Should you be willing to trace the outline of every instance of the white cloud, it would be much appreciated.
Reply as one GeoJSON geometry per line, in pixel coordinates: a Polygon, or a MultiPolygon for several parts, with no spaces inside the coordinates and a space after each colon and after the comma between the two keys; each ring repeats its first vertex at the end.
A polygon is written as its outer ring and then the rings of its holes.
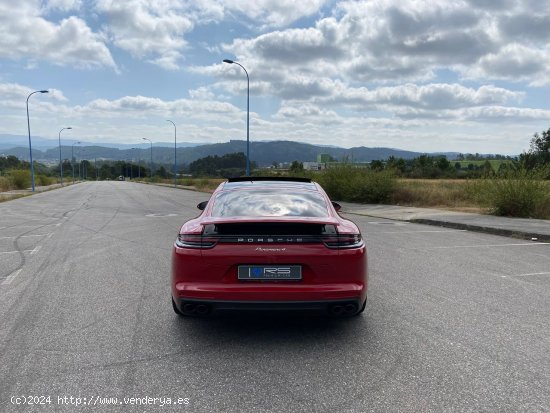
{"type": "MultiPolygon", "coordinates": [[[[273,116],[264,117],[251,112],[251,137],[253,141],[287,139],[320,144],[332,144],[345,147],[360,146],[385,146],[424,151],[451,150],[479,152],[519,153],[527,143],[530,135],[550,120],[550,110],[507,107],[496,104],[492,106],[483,103],[518,99],[516,94],[493,87],[470,89],[460,87],[456,89],[462,100],[471,100],[480,106],[432,109],[421,101],[431,94],[432,88],[418,89],[408,86],[403,89],[382,88],[371,92],[391,103],[402,99],[417,102],[415,107],[405,102],[394,107],[394,116],[375,115],[365,112],[341,114],[337,110],[309,102],[285,101],[273,116]]],[[[126,96],[115,99],[96,99],[84,104],[73,106],[52,97],[64,95],[59,91],[52,91],[52,96],[33,99],[31,112],[34,136],[56,137],[60,125],[72,125],[71,136],[77,139],[104,141],[135,142],[146,136],[156,142],[166,140],[167,130],[165,119],[172,119],[185,134],[182,140],[194,142],[214,142],[245,138],[245,108],[211,99],[210,91],[198,88],[191,99],[166,100],[144,96],[126,96]]],[[[25,99],[32,89],[25,85],[0,83],[0,94],[6,97],[2,103],[6,121],[18,126],[0,125],[0,133],[26,134],[25,99]]],[[[438,90],[438,84],[432,90],[438,90]]]]}
{"type": "Polygon", "coordinates": [[[75,107],[75,112],[82,116],[111,117],[117,117],[124,116],[137,118],[141,118],[145,115],[156,115],[161,116],[171,115],[184,116],[187,118],[204,119],[208,119],[212,121],[222,121],[221,116],[233,117],[242,111],[229,103],[210,100],[194,100],[182,99],[171,101],[167,101],[157,98],[138,96],[126,96],[115,100],[101,99],[94,100],[85,105],[80,105],[75,107]]]}
{"type": "Polygon", "coordinates": [[[82,0],[47,0],[45,3],[44,8],[46,11],[53,10],[59,10],[65,12],[75,10],[79,10],[82,4],[82,0]]]}
{"type": "Polygon", "coordinates": [[[104,30],[115,46],[127,51],[133,56],[140,59],[146,59],[166,69],[175,69],[179,67],[183,51],[188,44],[182,36],[193,29],[193,22],[184,15],[184,11],[178,2],[160,0],[156,1],[134,0],[121,2],[113,0],[97,0],[96,9],[105,16],[108,22],[104,25],[104,30]]]}
{"type": "Polygon", "coordinates": [[[438,112],[444,109],[452,109],[493,104],[503,104],[509,101],[518,101],[522,99],[524,94],[520,92],[513,92],[505,89],[492,86],[483,86],[477,89],[468,88],[458,84],[432,84],[424,85],[407,84],[399,86],[383,87],[372,90],[365,88],[346,88],[341,90],[327,99],[318,99],[323,104],[342,104],[354,106],[359,109],[364,108],[391,110],[401,107],[418,108],[438,112]]]}
{"type": "MultiPolygon", "coordinates": [[[[0,87],[7,119],[20,119],[16,127],[24,126],[24,99],[33,90],[22,83],[36,87],[63,87],[72,99],[80,99],[78,105],[68,104],[61,92],[52,90],[49,96],[33,97],[32,108],[35,129],[54,130],[67,119],[104,137],[115,136],[128,139],[141,133],[166,133],[165,118],[173,119],[194,141],[214,141],[243,137],[246,114],[246,77],[240,66],[221,64],[221,57],[236,58],[250,73],[251,109],[262,111],[252,115],[252,139],[294,139],[305,142],[352,146],[358,144],[418,148],[429,143],[447,149],[443,137],[461,142],[487,141],[500,122],[499,136],[517,142],[519,138],[548,127],[549,105],[542,100],[550,84],[550,2],[527,0],[365,0],[350,1],[230,0],[131,0],[123,2],[111,0],[23,0],[11,3],[0,0],[0,56],[7,69],[0,87]],[[34,67],[45,61],[58,65],[85,67],[116,67],[106,43],[125,63],[129,54],[134,60],[125,64],[128,77],[98,81],[97,75],[87,71],[76,92],[67,86],[43,84],[30,78],[27,70],[22,77],[10,67],[34,67]],[[216,63],[206,67],[187,67],[188,72],[168,73],[164,78],[144,79],[143,74],[159,73],[156,68],[138,66],[146,62],[168,70],[181,69],[186,61],[206,63],[215,59],[216,63]],[[169,87],[183,79],[189,98],[174,100],[179,94],[169,87]],[[120,88],[120,98],[112,96],[120,88]]],[[[48,79],[60,79],[60,72],[51,75],[48,79]]],[[[69,81],[75,76],[65,68],[69,81]]]]}
{"type": "Polygon", "coordinates": [[[12,3],[4,2],[0,3],[0,58],[12,60],[26,59],[31,62],[46,61],[59,66],[73,66],[81,68],[104,67],[116,68],[115,63],[107,47],[99,35],[93,32],[83,19],[73,16],[63,19],[58,23],[51,22],[41,15],[40,1],[34,0],[22,0],[12,3]]]}
{"type": "Polygon", "coordinates": [[[293,0],[258,0],[254,1],[244,0],[227,0],[219,3],[224,5],[230,12],[238,12],[257,22],[264,26],[273,27],[283,27],[303,17],[312,15],[320,10],[326,0],[303,0],[299,1],[293,0]]]}
{"type": "Polygon", "coordinates": [[[197,89],[191,90],[189,91],[189,95],[191,99],[202,100],[214,100],[215,96],[209,88],[205,87],[200,87],[197,89]]]}
{"type": "Polygon", "coordinates": [[[538,50],[514,43],[504,46],[498,53],[485,55],[471,71],[463,71],[467,77],[482,78],[505,79],[511,81],[521,81],[533,86],[545,86],[550,85],[550,57],[548,51],[538,50]]]}
{"type": "MultiPolygon", "coordinates": [[[[11,83],[0,83],[0,94],[2,98],[0,105],[7,107],[20,109],[26,106],[26,99],[31,93],[37,90],[19,84],[11,83]]],[[[44,94],[43,96],[59,102],[67,101],[67,99],[60,90],[50,88],[52,89],[48,89],[48,95],[44,94]]]]}
{"type": "Polygon", "coordinates": [[[470,108],[466,109],[461,112],[461,116],[465,119],[470,120],[474,120],[480,122],[498,122],[537,121],[543,120],[546,121],[550,121],[550,110],[527,108],[506,107],[496,106],[489,106],[491,107],[470,108]]]}
{"type": "Polygon", "coordinates": [[[526,81],[534,85],[545,84],[540,78],[548,79],[547,58],[550,47],[550,31],[546,29],[550,20],[550,13],[541,14],[540,9],[527,2],[500,1],[509,5],[508,9],[490,9],[489,2],[483,2],[482,7],[472,7],[463,0],[430,1],[422,0],[343,1],[336,5],[333,16],[318,20],[314,27],[282,30],[263,34],[253,38],[238,38],[222,46],[224,51],[233,54],[261,77],[270,75],[273,66],[288,73],[287,79],[298,73],[319,76],[339,77],[356,82],[425,82],[436,77],[438,69],[450,69],[467,77],[483,80],[500,79],[526,81]],[[510,50],[510,39],[515,42],[514,50],[510,50]],[[520,53],[517,57],[509,52],[520,53]],[[510,73],[504,69],[508,64],[510,73]]]}
{"type": "Polygon", "coordinates": [[[205,1],[190,2],[182,0],[131,0],[122,2],[114,0],[96,0],[96,10],[108,19],[102,28],[115,46],[128,52],[137,59],[145,59],[149,62],[170,70],[174,70],[181,67],[188,45],[185,35],[189,33],[198,25],[230,19],[232,15],[237,14],[244,16],[258,25],[265,27],[283,27],[302,17],[315,14],[326,0],[307,0],[297,2],[293,0],[260,0],[253,2],[247,0],[205,1]]]}
{"type": "Polygon", "coordinates": [[[314,122],[315,124],[334,125],[338,123],[343,124],[346,120],[346,119],[338,115],[335,111],[326,109],[312,104],[284,104],[273,117],[273,119],[278,120],[303,123],[304,122],[314,122]]]}

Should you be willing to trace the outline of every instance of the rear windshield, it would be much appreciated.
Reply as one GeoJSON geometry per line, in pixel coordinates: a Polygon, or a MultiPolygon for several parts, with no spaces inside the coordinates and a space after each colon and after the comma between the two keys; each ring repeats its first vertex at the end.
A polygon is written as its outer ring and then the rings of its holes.
{"type": "Polygon", "coordinates": [[[324,217],[328,216],[328,211],[324,197],[316,192],[301,192],[292,194],[287,192],[270,190],[256,190],[252,191],[234,191],[222,192],[215,197],[212,213],[212,217],[281,217],[285,216],[308,217],[324,217]]]}

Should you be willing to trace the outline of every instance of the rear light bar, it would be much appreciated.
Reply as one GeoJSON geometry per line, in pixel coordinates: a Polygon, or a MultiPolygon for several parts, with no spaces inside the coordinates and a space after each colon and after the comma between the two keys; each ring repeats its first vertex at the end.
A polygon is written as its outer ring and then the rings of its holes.
{"type": "Polygon", "coordinates": [[[323,237],[323,242],[326,247],[333,249],[350,249],[363,247],[364,243],[360,234],[336,234],[338,235],[327,236],[323,237]]]}
{"type": "Polygon", "coordinates": [[[180,248],[206,249],[213,248],[216,244],[218,240],[216,237],[205,237],[201,234],[179,234],[175,244],[180,248]]]}
{"type": "Polygon", "coordinates": [[[362,238],[360,234],[338,234],[334,225],[326,225],[322,234],[318,235],[246,235],[242,236],[238,235],[218,235],[213,226],[207,225],[202,234],[179,234],[175,245],[180,248],[203,249],[208,249],[212,248],[219,243],[240,244],[295,244],[299,245],[308,244],[324,244],[327,248],[334,249],[348,249],[359,248],[364,245],[362,238]]]}

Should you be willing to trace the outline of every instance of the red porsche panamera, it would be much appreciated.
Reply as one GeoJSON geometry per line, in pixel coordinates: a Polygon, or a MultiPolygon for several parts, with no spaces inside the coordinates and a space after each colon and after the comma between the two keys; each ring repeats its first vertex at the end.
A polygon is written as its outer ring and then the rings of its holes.
{"type": "Polygon", "coordinates": [[[307,179],[297,178],[262,178],[251,177],[230,179],[219,186],[209,200],[199,204],[202,214],[184,224],[174,244],[172,258],[172,305],[178,315],[203,315],[223,311],[246,310],[261,311],[265,310],[316,311],[336,316],[351,316],[364,311],[367,297],[367,257],[366,248],[358,227],[338,214],[339,205],[331,202],[321,186],[307,179]]]}

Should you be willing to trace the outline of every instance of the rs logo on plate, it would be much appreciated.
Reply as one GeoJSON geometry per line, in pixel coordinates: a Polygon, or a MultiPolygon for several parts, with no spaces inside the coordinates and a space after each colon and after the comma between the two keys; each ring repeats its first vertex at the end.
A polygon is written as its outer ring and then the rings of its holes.
{"type": "Polygon", "coordinates": [[[292,273],[290,267],[254,267],[250,269],[250,275],[253,277],[281,277],[288,276],[292,273]]]}
{"type": "Polygon", "coordinates": [[[255,267],[250,269],[251,277],[282,277],[290,275],[290,267],[255,267]]]}
{"type": "Polygon", "coordinates": [[[243,280],[302,280],[302,269],[300,265],[243,265],[238,267],[238,279],[243,280]]]}

